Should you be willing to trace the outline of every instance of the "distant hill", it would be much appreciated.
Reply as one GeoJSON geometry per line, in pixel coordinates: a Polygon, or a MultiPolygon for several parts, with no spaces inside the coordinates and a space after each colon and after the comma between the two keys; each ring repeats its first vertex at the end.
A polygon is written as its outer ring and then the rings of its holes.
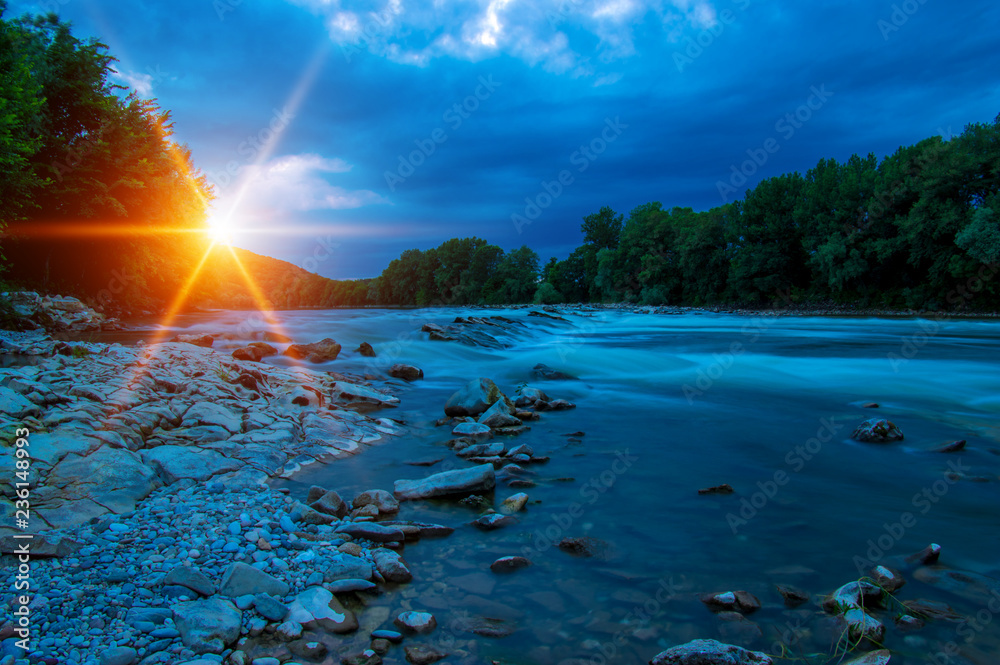
{"type": "Polygon", "coordinates": [[[255,309],[262,306],[268,309],[280,309],[302,307],[362,306],[366,304],[369,285],[372,280],[334,280],[311,273],[289,262],[261,255],[242,249],[219,246],[215,248],[191,290],[189,303],[201,307],[232,309],[255,309]],[[254,294],[254,288],[247,284],[249,276],[259,293],[254,294]],[[265,303],[257,302],[262,297],[265,303]]]}

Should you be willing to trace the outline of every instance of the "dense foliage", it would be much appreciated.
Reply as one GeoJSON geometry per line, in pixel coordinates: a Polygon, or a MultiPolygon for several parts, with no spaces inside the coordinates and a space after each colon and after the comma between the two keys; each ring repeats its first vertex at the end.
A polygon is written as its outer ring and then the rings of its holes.
{"type": "Polygon", "coordinates": [[[178,288],[206,247],[203,231],[211,189],[192,164],[189,151],[171,140],[172,126],[168,112],[110,82],[115,62],[104,45],[94,40],[82,41],[73,36],[69,26],[53,16],[2,19],[5,3],[0,2],[0,222],[5,227],[6,279],[29,287],[82,295],[95,304],[141,306],[166,301],[178,288]]]}

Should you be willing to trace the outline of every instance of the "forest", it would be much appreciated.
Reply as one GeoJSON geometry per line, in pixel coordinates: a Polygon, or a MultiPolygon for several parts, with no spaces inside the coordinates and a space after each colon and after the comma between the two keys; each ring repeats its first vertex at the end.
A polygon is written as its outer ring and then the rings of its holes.
{"type": "Polygon", "coordinates": [[[996,309],[1000,287],[995,279],[1000,259],[1000,115],[991,123],[970,123],[958,137],[931,137],[882,158],[854,155],[843,162],[823,158],[809,171],[765,178],[736,201],[703,211],[651,201],[623,215],[606,206],[581,220],[582,244],[565,259],[544,262],[526,245],[510,252],[477,237],[448,239],[435,248],[406,250],[374,279],[337,282],[284,262],[225,247],[212,247],[205,230],[214,191],[193,162],[189,148],[174,141],[171,113],[113,81],[115,60],[99,40],[80,40],[55,15],[5,18],[6,3],[0,0],[0,223],[4,287],[74,295],[113,315],[162,310],[185,288],[191,305],[218,308],[372,306],[413,306],[580,302],[777,307],[796,305],[856,304],[894,309],[996,309]],[[186,283],[201,264],[199,279],[186,283]]]}

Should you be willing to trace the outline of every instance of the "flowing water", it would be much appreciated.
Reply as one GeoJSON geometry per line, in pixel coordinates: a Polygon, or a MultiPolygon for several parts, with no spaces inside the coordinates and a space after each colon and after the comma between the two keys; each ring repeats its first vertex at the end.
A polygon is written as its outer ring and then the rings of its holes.
{"type": "MultiPolygon", "coordinates": [[[[552,461],[532,466],[531,503],[515,525],[485,533],[469,525],[479,511],[447,501],[405,503],[399,518],[442,523],[457,528],[450,538],[409,543],[404,552],[415,581],[367,602],[371,607],[424,608],[436,613],[440,627],[428,642],[443,648],[471,651],[478,659],[523,663],[638,663],[671,646],[696,638],[716,638],[811,662],[831,662],[838,634],[812,602],[793,610],[785,608],[774,584],[792,584],[818,597],[868,572],[858,562],[887,563],[935,542],[943,546],[941,565],[1000,578],[1000,323],[994,321],[803,317],[743,317],[715,314],[658,315],[601,310],[567,313],[568,323],[527,316],[528,311],[436,310],[295,311],[277,313],[282,331],[301,343],[332,336],[345,347],[341,357],[316,369],[379,375],[394,361],[421,366],[427,378],[401,388],[401,407],[385,415],[407,423],[410,433],[348,459],[309,468],[287,484],[299,499],[312,483],[336,489],[344,496],[467,464],[446,447],[450,428],[434,427],[449,396],[473,377],[490,377],[510,396],[524,382],[576,403],[577,410],[546,413],[510,445],[525,443],[552,461]],[[419,329],[425,321],[448,325],[455,316],[504,314],[525,327],[502,351],[429,340],[419,329]],[[738,589],[751,590],[765,607],[750,617],[764,632],[713,615],[699,600],[700,594],[738,589]],[[849,439],[855,425],[870,417],[888,417],[905,432],[905,441],[867,445],[849,439]],[[579,559],[555,547],[562,537],[592,536],[610,545],[601,557],[579,559]],[[468,617],[515,632],[504,638],[475,637],[452,619],[468,617]],[[516,554],[528,556],[534,566],[505,575],[489,572],[493,559],[516,554]],[[530,369],[541,362],[580,380],[534,382],[530,369]],[[967,450],[953,454],[930,453],[932,447],[966,438],[967,450]],[[699,495],[697,489],[726,483],[737,490],[731,495],[699,495]],[[363,340],[372,343],[379,357],[370,360],[350,352],[363,340]],[[436,458],[443,460],[430,468],[408,463],[436,458]]],[[[888,627],[885,645],[894,652],[893,663],[1000,663],[1000,620],[988,606],[989,598],[929,585],[908,574],[898,598],[942,600],[978,623],[933,621],[923,630],[906,634],[893,626],[898,604],[877,615],[888,627]],[[946,655],[949,641],[961,649],[961,656],[946,655]]],[[[240,311],[182,316],[176,326],[181,332],[244,332],[259,326],[240,311]]],[[[496,503],[517,490],[498,484],[496,503]]]]}

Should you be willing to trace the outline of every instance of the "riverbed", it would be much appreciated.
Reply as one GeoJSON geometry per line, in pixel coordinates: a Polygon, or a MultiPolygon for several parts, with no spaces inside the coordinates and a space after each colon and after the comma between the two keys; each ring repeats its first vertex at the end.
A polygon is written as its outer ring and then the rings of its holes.
{"type": "MultiPolygon", "coordinates": [[[[445,645],[463,617],[493,622],[507,637],[483,637],[478,644],[482,659],[522,663],[644,663],[663,649],[692,639],[715,638],[778,655],[828,663],[838,649],[814,602],[788,609],[774,585],[793,585],[818,598],[869,572],[865,564],[901,564],[898,558],[938,542],[942,566],[1000,578],[998,488],[1000,459],[1000,322],[975,320],[744,316],[691,312],[670,315],[598,309],[561,310],[562,320],[528,316],[528,309],[329,310],[276,312],[272,324],[243,312],[184,314],[173,323],[172,333],[231,333],[213,348],[236,349],[263,329],[281,332],[300,343],[332,337],[345,348],[340,357],[315,369],[380,376],[395,362],[419,366],[425,378],[402,387],[400,408],[379,412],[406,425],[406,434],[354,457],[308,468],[284,484],[300,499],[312,484],[336,489],[346,498],[366,489],[392,489],[395,481],[468,465],[446,446],[452,428],[435,425],[449,396],[473,378],[488,377],[512,398],[524,384],[577,404],[574,410],[545,413],[508,446],[527,444],[550,462],[529,466],[529,505],[514,525],[486,533],[470,525],[481,509],[445,501],[404,503],[400,517],[456,527],[449,539],[408,544],[404,552],[415,581],[367,602],[373,605],[424,607],[438,615],[438,641],[445,645]],[[505,349],[428,340],[423,323],[448,324],[457,317],[498,315],[515,322],[516,334],[502,337],[505,349]],[[762,609],[746,618],[757,627],[711,613],[699,599],[705,593],[746,589],[761,599],[762,609]],[[906,434],[904,440],[883,445],[851,440],[853,428],[867,418],[888,418],[906,434]],[[589,536],[607,545],[593,558],[576,557],[555,546],[562,538],[589,536]],[[489,563],[508,554],[526,556],[534,565],[502,576],[490,572],[489,563]],[[577,379],[536,380],[531,369],[540,362],[577,379]],[[933,449],[958,439],[967,441],[961,452],[942,454],[933,449]],[[697,490],[728,483],[733,495],[699,494],[697,490]],[[375,359],[352,352],[362,342],[373,344],[375,359]]],[[[951,641],[961,648],[961,662],[996,663],[1000,632],[984,598],[921,581],[905,569],[908,582],[896,598],[944,601],[966,617],[991,618],[975,630],[959,622],[931,621],[925,629],[909,633],[893,626],[899,603],[881,613],[894,663],[929,663],[951,641]]],[[[519,490],[498,483],[495,503],[519,490]]]]}

